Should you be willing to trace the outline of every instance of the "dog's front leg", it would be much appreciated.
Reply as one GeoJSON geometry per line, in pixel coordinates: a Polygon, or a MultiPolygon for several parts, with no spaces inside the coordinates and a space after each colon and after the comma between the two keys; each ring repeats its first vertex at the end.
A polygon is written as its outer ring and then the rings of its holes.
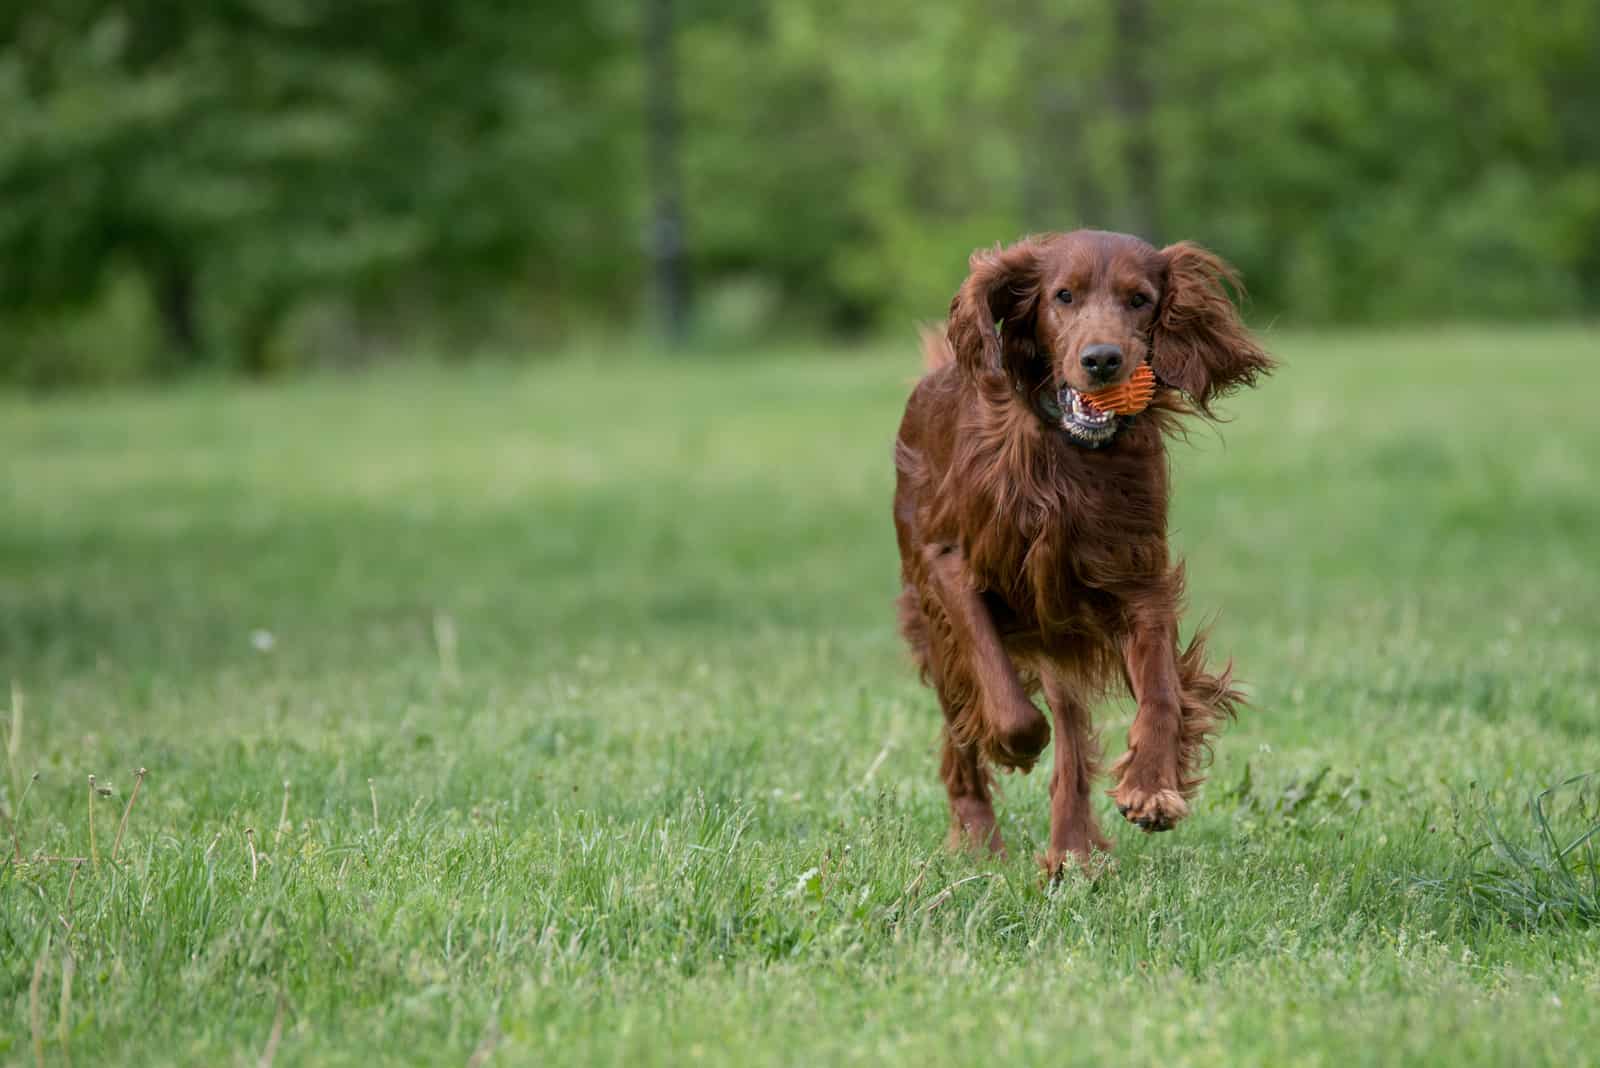
{"type": "Polygon", "coordinates": [[[1174,617],[1167,611],[1136,612],[1132,630],[1124,645],[1126,673],[1138,707],[1128,738],[1128,750],[1111,769],[1119,780],[1110,793],[1125,818],[1147,831],[1166,831],[1189,814],[1181,786],[1182,708],[1176,650],[1177,625],[1174,617]]]}
{"type": "Polygon", "coordinates": [[[976,687],[982,721],[980,742],[987,756],[997,764],[1029,771],[1050,738],[1049,723],[1027,697],[988,610],[971,582],[962,553],[955,546],[930,546],[924,550],[924,559],[934,592],[950,627],[955,654],[963,659],[976,687]]]}

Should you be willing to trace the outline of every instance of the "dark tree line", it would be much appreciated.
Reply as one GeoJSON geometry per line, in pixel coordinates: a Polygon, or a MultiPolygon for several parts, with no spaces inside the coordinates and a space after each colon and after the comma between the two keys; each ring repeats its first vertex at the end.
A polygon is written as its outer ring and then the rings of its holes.
{"type": "Polygon", "coordinates": [[[561,5],[278,0],[55,0],[0,8],[0,375],[38,379],[175,371],[212,364],[262,373],[309,360],[420,347],[455,353],[490,344],[536,352],[580,335],[651,331],[674,337],[894,329],[940,314],[972,248],[1034,229],[1093,224],[1214,243],[1245,269],[1259,312],[1301,322],[1591,315],[1600,300],[1600,10],[1592,1],[1358,0],[1337,5],[1264,5],[1244,0],[961,0],[936,6],[839,0],[581,0],[561,5]]]}

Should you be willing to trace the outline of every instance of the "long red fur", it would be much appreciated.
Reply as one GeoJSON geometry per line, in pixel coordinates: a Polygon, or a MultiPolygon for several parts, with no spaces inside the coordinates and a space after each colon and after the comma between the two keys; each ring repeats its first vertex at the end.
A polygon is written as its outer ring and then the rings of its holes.
{"type": "MultiPolygon", "coordinates": [[[[1168,785],[1187,798],[1199,787],[1211,737],[1243,702],[1229,664],[1217,672],[1206,667],[1206,629],[1177,649],[1177,621],[1185,601],[1183,567],[1168,554],[1167,523],[1170,491],[1166,442],[1191,415],[1213,416],[1213,399],[1270,371],[1273,363],[1246,332],[1227,293],[1235,278],[1225,263],[1199,247],[1183,243],[1158,252],[1133,238],[1083,232],[1039,237],[973,255],[973,272],[955,299],[946,333],[924,333],[925,374],[909,399],[894,451],[897,477],[894,511],[902,562],[899,623],[924,679],[937,689],[946,717],[941,775],[950,794],[955,832],[989,836],[988,764],[1028,769],[1034,757],[995,732],[1004,719],[985,706],[984,694],[997,688],[976,650],[964,648],[946,610],[951,591],[941,588],[928,560],[957,556],[967,589],[977,594],[1025,693],[1036,695],[1046,674],[1082,703],[1105,698],[1119,679],[1134,693],[1133,671],[1142,670],[1131,637],[1137,623],[1170,630],[1170,655],[1177,682],[1177,781],[1168,785]],[[1159,303],[1128,347],[1144,349],[1164,389],[1106,448],[1088,450],[1068,440],[1027,399],[1062,344],[1034,322],[1053,258],[1140,264],[1160,293],[1159,303]]],[[[1088,841],[1100,842],[1091,817],[1063,801],[1062,820],[1086,821],[1088,841]]],[[[1095,738],[1074,738],[1093,775],[1095,738]]],[[[1133,749],[1112,770],[1128,774],[1133,749]]]]}

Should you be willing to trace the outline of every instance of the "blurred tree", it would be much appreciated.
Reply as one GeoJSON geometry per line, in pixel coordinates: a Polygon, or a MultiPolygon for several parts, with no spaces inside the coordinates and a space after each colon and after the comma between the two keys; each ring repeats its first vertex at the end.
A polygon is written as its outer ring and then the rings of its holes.
{"type": "Polygon", "coordinates": [[[193,364],[220,350],[251,372],[268,371],[288,356],[273,346],[286,317],[307,299],[336,296],[356,307],[378,308],[413,281],[439,297],[459,292],[475,282],[524,278],[579,297],[597,291],[615,264],[584,263],[552,280],[540,260],[569,260],[573,244],[596,241],[626,246],[628,193],[606,84],[608,66],[624,47],[621,29],[579,4],[555,24],[513,5],[478,3],[438,6],[364,0],[325,6],[293,0],[218,0],[202,3],[64,1],[60,4],[9,7],[0,17],[0,108],[19,119],[0,149],[0,306],[33,314],[69,310],[95,299],[118,267],[145,277],[175,364],[193,364]]]}
{"type": "Polygon", "coordinates": [[[1563,158],[1555,87],[1585,71],[1591,83],[1597,73],[1596,8],[1583,0],[1476,2],[1440,7],[1415,0],[1354,0],[1337,8],[1266,8],[1239,0],[1223,0],[1203,8],[1170,3],[1157,117],[1164,157],[1176,163],[1163,188],[1172,227],[1214,243],[1241,262],[1261,303],[1319,321],[1564,314],[1596,308],[1600,293],[1582,286],[1575,249],[1600,237],[1592,199],[1595,167],[1563,158]]]}
{"type": "Polygon", "coordinates": [[[337,313],[356,336],[554,339],[582,330],[628,330],[658,296],[665,332],[715,332],[736,319],[749,331],[894,329],[941,315],[973,249],[1033,229],[1099,225],[1210,242],[1245,269],[1260,312],[1316,321],[1594,313],[1600,300],[1600,9],[1592,0],[1355,0],[1335,6],[1262,5],[1244,0],[955,0],[935,6],[846,0],[576,0],[556,11],[491,0],[425,5],[396,0],[54,0],[0,7],[0,368],[27,366],[27,346],[69,347],[55,326],[96,319],[152,330],[161,365],[178,369],[213,359],[261,372],[297,358],[312,314],[337,313]],[[139,287],[148,313],[127,315],[139,287]]]}
{"type": "Polygon", "coordinates": [[[1019,0],[1013,16],[1030,30],[1021,36],[1019,65],[1030,74],[1018,80],[1017,113],[1020,117],[1021,215],[1028,230],[1072,229],[1084,221],[1107,226],[1111,218],[1108,197],[1094,163],[1091,145],[1101,95],[1097,87],[1106,75],[1096,35],[1106,30],[1096,3],[1060,3],[1055,0],[1019,0]]]}
{"type": "Polygon", "coordinates": [[[1125,191],[1120,217],[1110,221],[1116,229],[1147,236],[1152,240],[1162,244],[1159,153],[1152,121],[1153,95],[1151,68],[1155,67],[1157,40],[1150,14],[1150,0],[1116,0],[1112,26],[1113,48],[1107,75],[1107,94],[1117,117],[1118,127],[1123,131],[1125,191]]]}
{"type": "Polygon", "coordinates": [[[646,58],[646,81],[650,199],[650,252],[663,331],[671,341],[681,340],[688,320],[688,295],[685,259],[685,228],[681,198],[679,110],[673,0],[648,0],[646,22],[643,34],[646,58]]]}

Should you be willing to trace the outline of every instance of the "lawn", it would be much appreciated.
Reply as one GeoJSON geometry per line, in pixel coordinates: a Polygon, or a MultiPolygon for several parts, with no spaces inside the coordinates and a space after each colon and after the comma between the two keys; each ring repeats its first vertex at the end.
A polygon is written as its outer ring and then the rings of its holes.
{"type": "MultiPolygon", "coordinates": [[[[1226,405],[1235,421],[1175,446],[1175,540],[1191,564],[1191,622],[1216,613],[1215,647],[1234,656],[1256,704],[1224,737],[1194,817],[1169,834],[1145,837],[1099,802],[1119,863],[1101,878],[1043,886],[1032,858],[1046,832],[1046,775],[1004,777],[1000,813],[1013,858],[998,865],[947,854],[934,699],[916,682],[892,626],[897,570],[889,512],[892,438],[917,347],[658,358],[579,355],[548,363],[314,378],[261,388],[201,383],[162,392],[0,399],[0,706],[15,680],[5,796],[24,860],[0,865],[0,1063],[136,1064],[983,1063],[1224,1065],[1589,1063],[1600,1045],[1600,888],[1551,870],[1527,803],[1540,788],[1600,767],[1600,334],[1590,328],[1459,329],[1268,336],[1287,366],[1261,389],[1226,405]],[[148,772],[116,842],[140,766],[148,772]]],[[[1558,845],[1599,821],[1596,786],[1575,783],[1543,806],[1558,845]]],[[[1119,752],[1131,709],[1099,710],[1109,755],[1119,752]]]]}

